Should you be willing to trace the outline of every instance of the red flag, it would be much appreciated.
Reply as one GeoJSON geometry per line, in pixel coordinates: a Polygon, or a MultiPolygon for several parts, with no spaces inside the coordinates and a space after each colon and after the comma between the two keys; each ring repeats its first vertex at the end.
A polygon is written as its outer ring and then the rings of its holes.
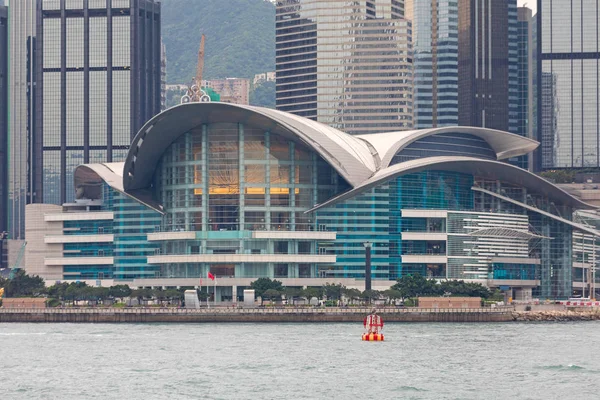
{"type": "Polygon", "coordinates": [[[208,278],[214,281],[215,280],[215,276],[209,271],[207,275],[208,278]]]}

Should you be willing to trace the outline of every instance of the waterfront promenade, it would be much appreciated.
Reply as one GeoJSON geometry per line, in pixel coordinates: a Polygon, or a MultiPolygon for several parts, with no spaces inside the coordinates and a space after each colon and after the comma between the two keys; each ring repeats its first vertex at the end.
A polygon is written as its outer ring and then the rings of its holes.
{"type": "MultiPolygon", "coordinates": [[[[369,313],[372,308],[340,308],[336,307],[318,308],[295,308],[291,307],[271,308],[208,308],[196,309],[140,307],[130,308],[76,308],[12,309],[0,308],[0,322],[69,322],[110,323],[175,322],[179,323],[188,322],[196,323],[209,322],[321,322],[327,323],[344,322],[362,322],[365,315],[369,313]]],[[[504,322],[513,320],[513,307],[500,308],[452,309],[400,308],[378,308],[378,312],[386,322],[504,322]]]]}

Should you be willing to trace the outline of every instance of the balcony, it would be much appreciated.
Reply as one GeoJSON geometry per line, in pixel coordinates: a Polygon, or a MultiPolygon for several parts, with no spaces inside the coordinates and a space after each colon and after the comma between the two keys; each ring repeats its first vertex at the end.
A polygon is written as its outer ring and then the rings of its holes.
{"type": "Polygon", "coordinates": [[[336,255],[299,254],[188,254],[186,255],[156,255],[148,257],[148,264],[193,263],[225,263],[229,264],[234,263],[336,263],[336,255]]]}

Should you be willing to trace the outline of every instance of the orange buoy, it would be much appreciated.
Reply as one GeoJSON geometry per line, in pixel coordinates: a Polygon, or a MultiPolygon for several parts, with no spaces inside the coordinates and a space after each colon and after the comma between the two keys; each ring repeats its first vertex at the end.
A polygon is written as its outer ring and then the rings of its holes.
{"type": "Polygon", "coordinates": [[[362,340],[365,341],[384,341],[384,335],[380,333],[366,333],[362,335],[362,340]]]}

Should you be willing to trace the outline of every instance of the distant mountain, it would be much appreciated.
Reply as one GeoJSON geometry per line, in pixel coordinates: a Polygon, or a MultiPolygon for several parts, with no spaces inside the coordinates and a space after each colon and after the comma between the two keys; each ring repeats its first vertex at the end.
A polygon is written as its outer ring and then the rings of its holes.
{"type": "Polygon", "coordinates": [[[162,0],[162,36],[167,50],[167,80],[169,84],[188,83],[195,74],[198,52],[202,33],[206,34],[204,79],[215,79],[231,77],[251,78],[258,73],[275,70],[275,5],[267,0],[162,0]]]}

